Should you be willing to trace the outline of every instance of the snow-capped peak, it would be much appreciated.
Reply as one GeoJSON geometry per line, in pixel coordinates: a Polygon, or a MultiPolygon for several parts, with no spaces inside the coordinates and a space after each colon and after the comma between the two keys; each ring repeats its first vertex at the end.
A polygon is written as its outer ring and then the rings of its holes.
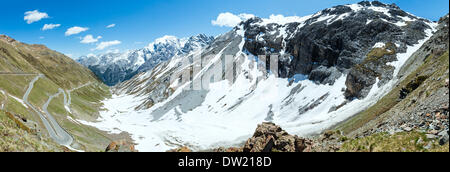
{"type": "Polygon", "coordinates": [[[86,56],[88,57],[96,57],[96,55],[92,53],[91,53],[86,56]]]}
{"type": "MultiPolygon", "coordinates": [[[[378,1],[364,1],[354,4],[340,5],[325,9],[314,14],[305,16],[304,17],[294,16],[272,15],[268,18],[264,18],[254,17],[242,22],[241,24],[251,22],[252,25],[265,25],[272,24],[285,25],[291,23],[300,23],[300,28],[307,24],[312,24],[325,21],[326,24],[331,24],[339,20],[343,20],[348,17],[353,16],[360,12],[364,11],[364,13],[376,13],[380,16],[381,20],[387,21],[393,24],[400,26],[405,26],[407,22],[414,21],[417,19],[422,19],[411,14],[403,11],[395,4],[385,4],[378,1]]],[[[372,20],[369,18],[366,24],[369,24],[372,20]]],[[[376,14],[371,16],[377,16],[376,14]]]]}
{"type": "Polygon", "coordinates": [[[288,23],[292,23],[296,22],[298,23],[302,23],[309,19],[312,16],[297,17],[299,16],[288,16],[286,17],[282,15],[274,15],[272,14],[268,19],[264,18],[262,24],[267,24],[274,23],[282,25],[284,25],[288,23]]]}
{"type": "Polygon", "coordinates": [[[81,57],[77,61],[93,70],[103,81],[109,85],[114,85],[122,81],[129,79],[138,73],[148,71],[158,64],[166,61],[177,55],[183,55],[202,48],[208,45],[215,38],[209,37],[203,34],[202,34],[188,38],[178,38],[174,36],[167,35],[157,39],[146,47],[134,50],[129,50],[123,53],[117,52],[108,52],[104,54],[97,55],[89,55],[81,57]]]}
{"type": "Polygon", "coordinates": [[[185,41],[183,40],[185,39],[180,39],[174,36],[168,35],[166,35],[160,38],[157,38],[154,42],[150,43],[146,48],[147,48],[151,51],[155,51],[158,47],[173,46],[171,47],[182,47],[185,41]]]}
{"type": "Polygon", "coordinates": [[[175,43],[179,41],[179,39],[177,37],[169,35],[166,35],[162,37],[155,40],[154,44],[166,44],[175,43]]]}

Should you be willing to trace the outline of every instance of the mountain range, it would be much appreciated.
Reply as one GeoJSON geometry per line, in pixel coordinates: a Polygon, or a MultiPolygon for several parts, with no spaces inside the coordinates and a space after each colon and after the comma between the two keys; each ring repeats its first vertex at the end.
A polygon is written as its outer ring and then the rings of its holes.
{"type": "Polygon", "coordinates": [[[255,17],[244,21],[227,33],[218,36],[210,44],[200,51],[173,58],[156,66],[150,71],[141,73],[132,78],[113,87],[114,95],[112,99],[105,101],[105,107],[112,110],[101,112],[101,122],[84,124],[105,128],[114,133],[123,131],[130,132],[138,144],[136,148],[146,151],[162,151],[187,145],[192,150],[206,150],[219,146],[227,147],[239,145],[249,137],[257,124],[266,121],[276,123],[290,133],[306,137],[316,135],[341,123],[366,110],[383,98],[397,84],[410,74],[401,69],[411,56],[428,40],[432,37],[438,24],[413,15],[402,10],[394,4],[388,5],[376,1],[370,2],[365,1],[355,4],[341,5],[326,9],[305,17],[265,18],[255,17]],[[212,80],[211,88],[193,89],[197,83],[202,84],[212,80]],[[268,63],[272,55],[279,56],[276,67],[268,63]],[[179,71],[190,76],[183,78],[173,78],[179,71]],[[224,67],[221,72],[215,74],[217,65],[224,67]],[[131,102],[126,104],[120,102],[131,102]]]}
{"type": "Polygon", "coordinates": [[[198,50],[206,46],[215,38],[209,37],[203,34],[198,34],[200,35],[180,39],[173,36],[166,36],[156,39],[155,42],[149,44],[148,46],[141,49],[127,51],[126,53],[113,52],[97,55],[92,55],[83,56],[77,59],[76,61],[92,70],[105,84],[112,86],[123,81],[129,80],[134,76],[139,73],[148,71],[160,63],[168,60],[175,56],[182,56],[198,50]]]}
{"type": "MultiPolygon", "coordinates": [[[[24,126],[29,121],[38,126],[17,128],[4,122],[6,126],[25,134],[32,129],[49,132],[41,137],[50,141],[32,141],[40,144],[51,143],[46,149],[59,151],[64,148],[74,151],[96,151],[107,146],[107,151],[212,151],[441,151],[448,151],[448,141],[449,67],[448,14],[436,23],[404,11],[395,4],[386,4],[376,1],[363,1],[355,4],[338,5],[304,17],[275,17],[267,18],[253,17],[241,22],[227,33],[212,37],[201,34],[193,37],[180,39],[172,36],[163,36],[142,49],[79,57],[76,62],[41,45],[28,45],[4,36],[0,37],[0,71],[9,76],[0,74],[0,91],[1,113],[13,115],[5,119],[24,126]],[[40,118],[39,114],[54,117],[74,140],[68,144],[60,144],[45,127],[45,121],[53,121],[40,118]],[[31,87],[30,102],[26,99],[31,87]],[[8,74],[21,75],[12,77],[8,74]]],[[[37,138],[42,136],[31,132],[30,137],[37,138]]],[[[12,141],[0,140],[0,144],[12,141]]]]}

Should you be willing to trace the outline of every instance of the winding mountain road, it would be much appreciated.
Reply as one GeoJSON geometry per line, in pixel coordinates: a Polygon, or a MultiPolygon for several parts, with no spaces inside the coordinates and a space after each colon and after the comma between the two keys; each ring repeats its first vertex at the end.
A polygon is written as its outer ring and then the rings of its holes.
{"type": "Polygon", "coordinates": [[[71,104],[71,92],[78,89],[88,86],[92,84],[92,82],[89,82],[85,84],[80,86],[67,91],[68,99],[66,99],[66,95],[64,93],[64,97],[65,97],[64,99],[66,108],[66,110],[67,108],[70,113],[70,109],[69,107],[71,104]]]}
{"type": "Polygon", "coordinates": [[[5,97],[4,101],[0,102],[0,110],[3,110],[5,105],[6,103],[7,105],[8,100],[8,96],[7,95],[4,91],[0,89],[0,93],[5,96],[5,97]]]}
{"type": "Polygon", "coordinates": [[[35,73],[28,73],[14,72],[0,72],[0,75],[10,75],[25,76],[33,76],[37,74],[35,73]]]}
{"type": "Polygon", "coordinates": [[[43,109],[45,113],[45,116],[36,108],[29,102],[28,101],[29,94],[30,94],[34,86],[34,83],[39,80],[39,78],[43,77],[45,76],[41,74],[36,77],[29,83],[29,87],[24,95],[23,100],[30,108],[38,114],[49,134],[52,139],[59,144],[69,147],[73,141],[73,140],[72,136],[63,129],[56,121],[53,117],[48,111],[47,108],[52,99],[60,94],[65,92],[61,89],[60,88],[58,93],[49,97],[48,101],[44,104],[43,109]]]}
{"type": "MultiPolygon", "coordinates": [[[[51,95],[48,100],[44,105],[43,108],[42,108],[47,115],[47,117],[52,125],[58,137],[56,138],[54,138],[56,142],[62,145],[69,146],[73,141],[73,139],[69,133],[68,133],[61,127],[60,126],[53,117],[48,111],[48,106],[52,99],[58,96],[63,93],[65,97],[65,95],[64,90],[60,88],[58,93],[54,95],[51,95]]],[[[67,102],[65,101],[65,103],[64,101],[65,107],[67,102]]]]}

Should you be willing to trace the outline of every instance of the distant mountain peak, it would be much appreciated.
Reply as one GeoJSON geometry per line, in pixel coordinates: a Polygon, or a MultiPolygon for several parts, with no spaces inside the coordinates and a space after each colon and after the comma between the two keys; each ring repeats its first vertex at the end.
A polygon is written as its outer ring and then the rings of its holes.
{"type": "Polygon", "coordinates": [[[166,35],[162,37],[157,39],[152,43],[150,44],[170,44],[178,42],[180,40],[177,37],[169,35],[166,35]]]}
{"type": "Polygon", "coordinates": [[[157,39],[144,48],[128,51],[123,53],[117,52],[111,52],[103,54],[82,56],[77,61],[90,69],[101,79],[108,85],[114,85],[120,82],[130,79],[138,73],[150,70],[155,66],[160,63],[168,60],[175,56],[187,54],[193,51],[203,48],[213,41],[213,37],[206,36],[205,34],[200,34],[187,38],[178,38],[174,36],[167,35],[157,39]]]}

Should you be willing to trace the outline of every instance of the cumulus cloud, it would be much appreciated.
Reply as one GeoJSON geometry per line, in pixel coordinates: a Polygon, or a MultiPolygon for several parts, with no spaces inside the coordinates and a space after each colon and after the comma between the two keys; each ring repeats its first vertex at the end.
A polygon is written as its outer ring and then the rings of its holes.
{"type": "Polygon", "coordinates": [[[82,27],[74,26],[76,27],[72,27],[68,29],[65,33],[66,37],[67,36],[78,34],[85,31],[89,30],[90,29],[86,27],[82,27]]]}
{"type": "Polygon", "coordinates": [[[97,45],[97,47],[93,50],[102,50],[108,47],[121,44],[121,41],[115,40],[113,41],[101,42],[101,43],[97,45]]]}
{"type": "Polygon", "coordinates": [[[235,15],[229,12],[224,12],[226,13],[220,13],[217,18],[218,19],[214,20],[211,21],[212,25],[216,26],[225,27],[234,27],[244,20],[251,19],[249,18],[256,17],[252,14],[248,14],[244,13],[237,15],[235,15]]]}
{"type": "Polygon", "coordinates": [[[42,29],[43,31],[48,30],[50,30],[61,26],[61,24],[45,24],[42,29]]]}
{"type": "Polygon", "coordinates": [[[25,12],[24,20],[29,24],[33,23],[45,18],[49,18],[49,15],[47,13],[43,12],[39,12],[38,10],[33,10],[35,11],[29,11],[25,12]]]}
{"type": "Polygon", "coordinates": [[[97,38],[94,38],[93,35],[86,35],[83,39],[82,37],[81,43],[86,44],[98,42],[98,40],[102,38],[101,36],[97,36],[97,38]]]}
{"type": "Polygon", "coordinates": [[[116,26],[116,24],[111,24],[107,26],[105,27],[107,28],[112,28],[116,26]]]}
{"type": "Polygon", "coordinates": [[[110,49],[105,52],[107,53],[120,53],[120,50],[118,49],[110,49]]]}

